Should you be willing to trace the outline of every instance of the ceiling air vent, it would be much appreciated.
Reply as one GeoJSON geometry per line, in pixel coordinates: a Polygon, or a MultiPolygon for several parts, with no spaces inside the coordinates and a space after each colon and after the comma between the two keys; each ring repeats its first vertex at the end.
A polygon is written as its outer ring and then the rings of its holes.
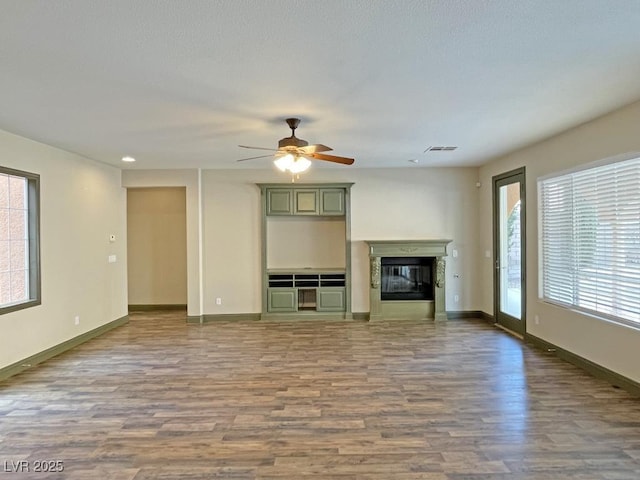
{"type": "Polygon", "coordinates": [[[423,153],[426,153],[430,151],[452,151],[457,149],[457,147],[455,146],[431,146],[426,149],[425,149],[423,153]]]}

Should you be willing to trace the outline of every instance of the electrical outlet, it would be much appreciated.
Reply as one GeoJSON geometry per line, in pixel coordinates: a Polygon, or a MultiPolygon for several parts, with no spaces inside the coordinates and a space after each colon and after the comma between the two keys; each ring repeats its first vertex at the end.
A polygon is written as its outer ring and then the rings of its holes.
{"type": "Polygon", "coordinates": [[[537,325],[539,325],[540,321],[539,317],[540,316],[536,315],[534,317],[534,323],[537,325]]]}
{"type": "Polygon", "coordinates": [[[459,302],[459,295],[454,295],[454,302],[457,303],[459,302]]]}
{"type": "Polygon", "coordinates": [[[216,300],[216,305],[221,305],[222,303],[222,299],[219,297],[217,297],[216,300]]]}
{"type": "Polygon", "coordinates": [[[74,319],[74,323],[76,326],[80,324],[80,318],[79,316],[75,316],[74,319]]]}

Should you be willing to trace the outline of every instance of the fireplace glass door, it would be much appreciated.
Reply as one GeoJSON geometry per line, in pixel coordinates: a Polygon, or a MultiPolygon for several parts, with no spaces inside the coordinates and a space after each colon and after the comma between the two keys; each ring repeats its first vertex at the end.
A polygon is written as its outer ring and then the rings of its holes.
{"type": "Polygon", "coordinates": [[[381,300],[433,300],[434,296],[433,275],[433,259],[426,257],[382,257],[381,262],[381,300]]]}

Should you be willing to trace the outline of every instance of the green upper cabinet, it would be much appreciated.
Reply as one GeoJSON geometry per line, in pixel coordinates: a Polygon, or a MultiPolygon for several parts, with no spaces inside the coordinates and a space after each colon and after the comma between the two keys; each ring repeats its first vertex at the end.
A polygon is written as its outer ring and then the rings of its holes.
{"type": "Polygon", "coordinates": [[[330,189],[320,189],[320,215],[345,215],[345,189],[332,188],[330,189]]]}
{"type": "Polygon", "coordinates": [[[345,188],[295,188],[277,187],[277,188],[266,188],[266,214],[269,216],[285,215],[306,216],[344,216],[346,211],[345,202],[345,188]]]}
{"type": "Polygon", "coordinates": [[[318,189],[293,189],[294,199],[294,215],[319,215],[318,189]]]}
{"type": "Polygon", "coordinates": [[[269,189],[266,191],[267,199],[267,215],[292,215],[293,211],[293,193],[292,189],[284,188],[279,188],[275,189],[269,189]]]}

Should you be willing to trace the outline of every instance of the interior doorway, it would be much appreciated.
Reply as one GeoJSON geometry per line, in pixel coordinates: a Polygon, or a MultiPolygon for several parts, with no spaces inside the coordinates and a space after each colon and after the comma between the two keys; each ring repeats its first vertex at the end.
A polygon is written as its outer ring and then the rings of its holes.
{"type": "Polygon", "coordinates": [[[493,222],[494,228],[493,243],[495,264],[494,275],[494,318],[497,324],[520,335],[524,335],[526,328],[526,314],[525,304],[526,300],[525,237],[525,167],[518,169],[493,177],[493,222]]]}
{"type": "Polygon", "coordinates": [[[186,228],[186,187],[155,187],[153,188],[127,188],[127,256],[128,278],[128,302],[130,311],[142,310],[177,309],[186,311],[187,299],[187,251],[186,228]]]}

